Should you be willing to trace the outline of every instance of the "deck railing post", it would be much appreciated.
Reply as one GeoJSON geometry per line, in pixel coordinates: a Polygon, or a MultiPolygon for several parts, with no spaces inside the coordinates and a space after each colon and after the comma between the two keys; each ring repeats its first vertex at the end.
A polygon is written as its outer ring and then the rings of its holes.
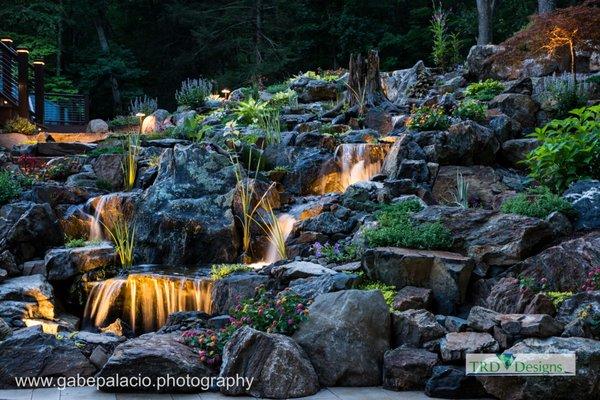
{"type": "Polygon", "coordinates": [[[29,118],[28,83],[28,64],[29,50],[22,48],[18,48],[16,52],[17,53],[18,71],[18,108],[19,116],[23,118],[29,118]]]}
{"type": "MultiPolygon", "coordinates": [[[[0,73],[2,77],[2,89],[7,96],[12,98],[11,77],[12,71],[10,70],[11,62],[11,54],[3,48],[3,51],[1,52],[0,69],[1,67],[0,73]]],[[[13,44],[12,39],[8,38],[4,38],[0,40],[3,44],[9,48],[12,48],[13,44]]]]}
{"type": "Polygon", "coordinates": [[[44,124],[44,116],[45,111],[44,106],[45,104],[44,100],[45,96],[44,85],[44,72],[45,65],[43,61],[39,60],[33,62],[34,72],[35,104],[35,111],[36,123],[42,125],[44,124]]]}

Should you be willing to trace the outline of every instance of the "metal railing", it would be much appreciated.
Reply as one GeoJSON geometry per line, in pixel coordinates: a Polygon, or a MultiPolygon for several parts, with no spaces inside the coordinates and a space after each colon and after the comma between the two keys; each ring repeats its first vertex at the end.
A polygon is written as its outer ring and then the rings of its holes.
{"type": "MultiPolygon", "coordinates": [[[[44,98],[44,125],[57,125],[61,126],[68,125],[85,125],[88,121],[89,111],[87,98],[83,95],[54,93],[45,93],[44,98]]],[[[32,110],[35,114],[35,95],[30,94],[29,99],[29,103],[32,110]]]]}
{"type": "Polygon", "coordinates": [[[0,41],[0,94],[14,105],[17,105],[18,101],[18,69],[16,52],[4,43],[0,41]]]}

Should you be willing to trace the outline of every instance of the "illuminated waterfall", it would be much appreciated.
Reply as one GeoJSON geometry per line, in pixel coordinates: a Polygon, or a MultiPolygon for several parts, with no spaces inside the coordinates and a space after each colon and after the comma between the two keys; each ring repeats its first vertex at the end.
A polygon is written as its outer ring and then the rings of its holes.
{"type": "Polygon", "coordinates": [[[165,276],[152,274],[134,273],[125,278],[114,278],[95,283],[89,294],[84,313],[84,325],[98,327],[103,327],[113,322],[116,318],[120,318],[129,324],[135,333],[155,331],[164,325],[169,314],[180,311],[203,311],[207,313],[211,313],[211,295],[212,281],[205,278],[190,278],[175,276],[165,276]]]}

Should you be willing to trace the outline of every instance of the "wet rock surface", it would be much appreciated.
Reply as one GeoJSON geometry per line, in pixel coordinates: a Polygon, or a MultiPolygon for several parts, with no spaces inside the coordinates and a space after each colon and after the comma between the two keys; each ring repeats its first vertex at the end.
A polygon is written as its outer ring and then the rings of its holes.
{"type": "Polygon", "coordinates": [[[321,385],[326,386],[360,386],[379,385],[381,380],[383,353],[389,349],[389,338],[390,320],[387,306],[381,294],[377,291],[347,290],[318,296],[309,308],[309,319],[302,324],[293,336],[307,354],[316,371],[321,385]]]}

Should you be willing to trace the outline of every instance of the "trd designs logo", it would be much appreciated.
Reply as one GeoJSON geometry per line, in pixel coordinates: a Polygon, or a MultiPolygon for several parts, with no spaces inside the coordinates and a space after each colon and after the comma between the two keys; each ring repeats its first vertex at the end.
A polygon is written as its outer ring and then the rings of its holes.
{"type": "Polygon", "coordinates": [[[466,354],[466,371],[467,375],[542,375],[565,376],[572,376],[576,374],[576,359],[574,353],[560,354],[526,353],[521,354],[504,353],[500,354],[466,354]]]}

